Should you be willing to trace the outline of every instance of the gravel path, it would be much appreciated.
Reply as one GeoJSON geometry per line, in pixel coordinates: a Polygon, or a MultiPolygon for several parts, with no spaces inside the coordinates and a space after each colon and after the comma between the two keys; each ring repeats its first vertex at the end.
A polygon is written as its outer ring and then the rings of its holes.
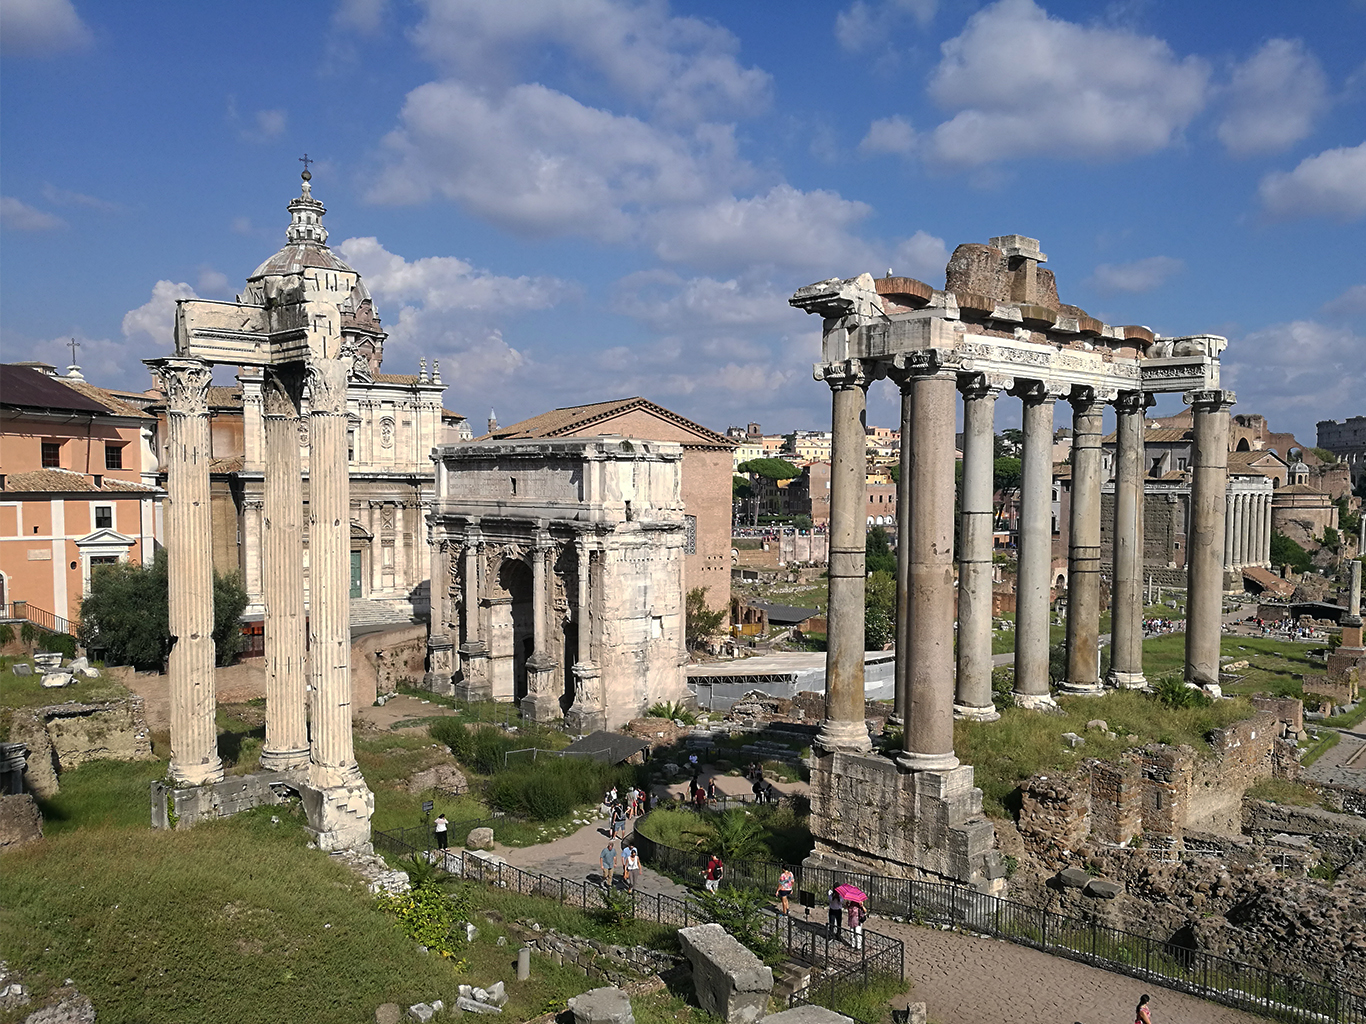
{"type": "MultiPolygon", "coordinates": [[[[522,869],[565,879],[601,881],[600,852],[607,843],[610,832],[610,820],[601,817],[566,837],[551,842],[525,847],[506,847],[495,842],[494,851],[509,863],[522,869]]],[[[688,894],[686,889],[643,865],[640,891],[652,894],[663,894],[682,899],[688,894]]],[[[621,869],[620,844],[613,844],[618,853],[615,878],[617,886],[621,887],[621,869]]]]}
{"type": "Polygon", "coordinates": [[[910,999],[926,1002],[930,1019],[938,1024],[1000,1024],[1017,1021],[1032,1024],[1129,1024],[1140,993],[1149,992],[1154,1022],[1167,1024],[1266,1024],[1265,1019],[1174,991],[1002,941],[877,919],[869,927],[905,942],[905,976],[915,984],[910,999]]]}

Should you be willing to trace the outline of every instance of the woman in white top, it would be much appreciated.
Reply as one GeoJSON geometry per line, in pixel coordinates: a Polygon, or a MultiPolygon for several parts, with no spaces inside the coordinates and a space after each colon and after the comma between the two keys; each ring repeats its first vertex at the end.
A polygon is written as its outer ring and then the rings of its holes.
{"type": "Polygon", "coordinates": [[[641,879],[641,864],[637,847],[628,847],[628,852],[626,856],[626,867],[628,882],[628,890],[634,892],[641,879]]]}

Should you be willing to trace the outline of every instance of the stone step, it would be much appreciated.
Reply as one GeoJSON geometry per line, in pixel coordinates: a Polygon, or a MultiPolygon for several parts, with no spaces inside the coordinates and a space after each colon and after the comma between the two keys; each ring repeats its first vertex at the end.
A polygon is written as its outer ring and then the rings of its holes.
{"type": "Polygon", "coordinates": [[[406,625],[412,621],[410,607],[406,603],[400,604],[355,598],[349,600],[351,627],[379,625],[406,625]]]}

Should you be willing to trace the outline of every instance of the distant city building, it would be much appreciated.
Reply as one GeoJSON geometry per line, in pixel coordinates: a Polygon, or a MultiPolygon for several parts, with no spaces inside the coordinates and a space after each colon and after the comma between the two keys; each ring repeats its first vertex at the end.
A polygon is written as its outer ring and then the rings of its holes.
{"type": "Polygon", "coordinates": [[[1317,434],[1317,446],[1332,453],[1348,466],[1353,488],[1357,488],[1366,472],[1366,416],[1353,416],[1340,423],[1333,420],[1320,421],[1316,424],[1317,434]]]}

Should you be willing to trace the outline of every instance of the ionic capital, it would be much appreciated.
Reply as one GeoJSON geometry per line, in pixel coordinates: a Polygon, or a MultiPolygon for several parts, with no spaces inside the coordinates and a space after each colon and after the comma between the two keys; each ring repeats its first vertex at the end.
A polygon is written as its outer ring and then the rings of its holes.
{"type": "Polygon", "coordinates": [[[950,360],[946,358],[947,353],[937,349],[925,349],[896,354],[887,370],[887,376],[895,382],[904,390],[914,381],[935,377],[957,380],[958,368],[950,365],[950,360]]]}
{"type": "Polygon", "coordinates": [[[166,396],[168,413],[182,415],[209,415],[207,394],[212,380],[211,365],[202,360],[182,358],[166,358],[145,361],[155,374],[159,387],[166,396]]]}
{"type": "Polygon", "coordinates": [[[851,359],[829,364],[816,364],[813,368],[813,378],[818,381],[824,381],[833,390],[847,390],[855,388],[866,389],[877,376],[872,366],[863,360],[851,359]]]}
{"type": "Polygon", "coordinates": [[[1025,380],[1017,379],[1014,387],[1010,389],[1010,394],[1021,399],[1026,404],[1039,404],[1054,403],[1070,391],[1072,385],[1043,380],[1025,380]]]}
{"type": "Polygon", "coordinates": [[[981,373],[969,373],[957,375],[959,390],[966,401],[981,400],[990,397],[994,398],[998,392],[1014,387],[1015,379],[1011,377],[981,373]]]}
{"type": "Polygon", "coordinates": [[[1226,411],[1236,403],[1236,395],[1232,390],[1218,389],[1187,392],[1183,394],[1183,402],[1198,411],[1213,412],[1226,411]]]}
{"type": "Polygon", "coordinates": [[[1073,385],[1067,399],[1074,409],[1082,409],[1115,401],[1119,393],[1117,389],[1109,388],[1100,388],[1089,385],[1073,385]]]}
{"type": "Polygon", "coordinates": [[[1113,401],[1117,413],[1124,414],[1143,414],[1145,410],[1155,404],[1155,396],[1147,392],[1135,391],[1121,391],[1113,401]]]}

